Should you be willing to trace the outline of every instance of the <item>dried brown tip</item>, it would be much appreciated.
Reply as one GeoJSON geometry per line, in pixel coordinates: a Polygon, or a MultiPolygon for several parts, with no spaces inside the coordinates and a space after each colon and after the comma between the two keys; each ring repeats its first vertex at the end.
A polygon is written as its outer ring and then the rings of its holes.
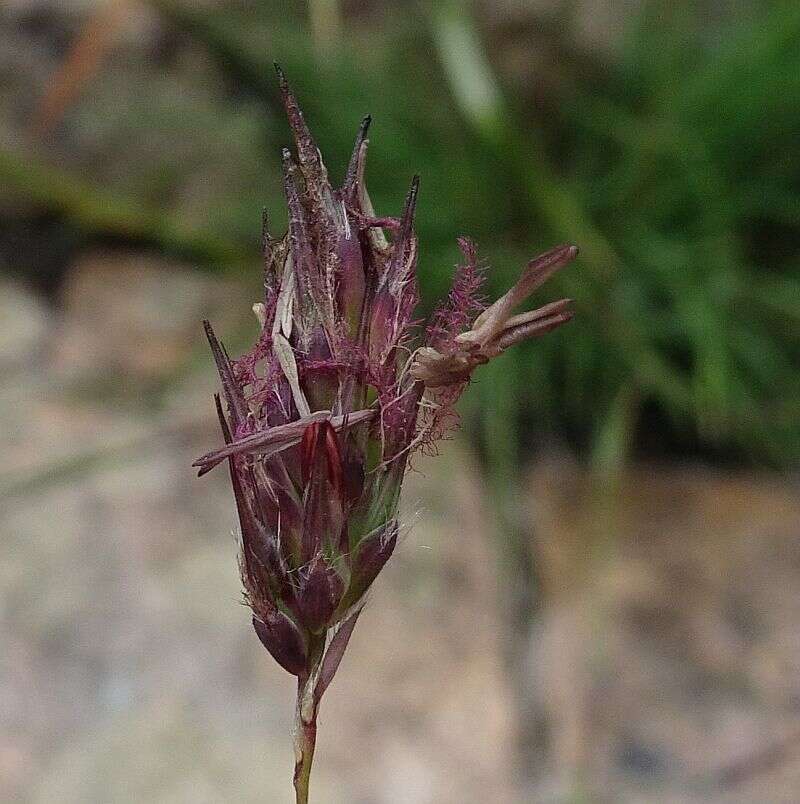
{"type": "Polygon", "coordinates": [[[404,208],[400,221],[399,231],[395,240],[393,259],[394,267],[396,268],[402,265],[405,255],[406,247],[412,235],[420,182],[419,175],[414,175],[405,201],[404,208]]]}
{"type": "Polygon", "coordinates": [[[276,62],[274,64],[278,76],[280,92],[287,118],[295,140],[299,163],[304,169],[308,169],[316,176],[321,176],[324,169],[318,148],[305,121],[302,111],[281,67],[276,62]]]}
{"type": "Polygon", "coordinates": [[[359,164],[362,159],[362,150],[367,140],[367,135],[372,119],[369,114],[362,119],[356,138],[354,146],[345,176],[342,189],[342,193],[344,197],[348,202],[352,203],[357,181],[359,177],[359,164]]]}
{"type": "Polygon", "coordinates": [[[230,360],[218,340],[208,320],[203,320],[203,325],[215,362],[220,378],[224,393],[233,421],[234,429],[246,420],[246,408],[234,377],[230,360]]]}

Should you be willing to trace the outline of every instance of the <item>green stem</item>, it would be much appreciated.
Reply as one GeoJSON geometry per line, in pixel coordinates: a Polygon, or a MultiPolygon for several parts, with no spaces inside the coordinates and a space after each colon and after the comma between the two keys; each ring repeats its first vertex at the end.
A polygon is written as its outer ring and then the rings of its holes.
{"type": "Polygon", "coordinates": [[[118,196],[111,192],[87,182],[74,174],[50,165],[30,153],[19,153],[0,147],[0,183],[36,205],[62,216],[91,234],[108,234],[130,240],[155,244],[165,252],[193,258],[207,265],[238,265],[251,258],[246,249],[233,242],[185,225],[181,220],[160,210],[145,207],[133,199],[118,196]]]}
{"type": "Polygon", "coordinates": [[[303,706],[304,690],[299,686],[298,691],[298,704],[296,720],[295,745],[295,751],[296,761],[294,775],[294,785],[296,793],[296,804],[308,804],[310,778],[315,747],[317,726],[316,721],[316,706],[312,710],[311,718],[307,720],[303,713],[303,706]]]}
{"type": "Polygon", "coordinates": [[[308,804],[310,778],[315,748],[317,728],[317,715],[319,703],[319,696],[315,694],[318,672],[322,661],[326,639],[324,632],[321,636],[311,635],[307,671],[298,678],[297,699],[294,733],[295,765],[293,780],[296,794],[296,804],[308,804]]]}
{"type": "Polygon", "coordinates": [[[309,18],[312,36],[317,52],[322,55],[330,53],[341,40],[343,25],[341,11],[338,0],[309,0],[309,18]]]}

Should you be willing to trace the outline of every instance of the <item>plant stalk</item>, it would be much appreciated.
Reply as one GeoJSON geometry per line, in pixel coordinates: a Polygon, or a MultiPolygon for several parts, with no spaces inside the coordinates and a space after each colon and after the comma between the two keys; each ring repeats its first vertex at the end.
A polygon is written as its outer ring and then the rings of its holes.
{"type": "Polygon", "coordinates": [[[296,796],[296,804],[308,804],[310,778],[316,741],[317,725],[317,715],[320,695],[316,695],[317,678],[325,644],[325,636],[312,641],[308,667],[308,672],[298,677],[297,700],[294,731],[295,766],[293,778],[296,796]]]}
{"type": "Polygon", "coordinates": [[[315,747],[317,725],[316,721],[317,708],[313,698],[313,680],[308,678],[299,678],[298,683],[298,689],[294,739],[295,755],[294,784],[296,795],[296,804],[308,804],[310,778],[315,747]]]}
{"type": "Polygon", "coordinates": [[[296,761],[294,775],[294,784],[296,795],[296,804],[308,804],[310,778],[316,739],[316,716],[309,722],[305,722],[298,712],[297,731],[295,737],[295,749],[296,761]]]}

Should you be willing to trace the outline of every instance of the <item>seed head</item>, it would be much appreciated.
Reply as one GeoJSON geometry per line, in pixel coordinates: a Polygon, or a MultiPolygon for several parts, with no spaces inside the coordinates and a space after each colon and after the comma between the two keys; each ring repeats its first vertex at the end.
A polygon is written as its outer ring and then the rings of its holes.
{"type": "Polygon", "coordinates": [[[578,254],[575,246],[560,246],[533,260],[511,290],[486,308],[481,299],[483,277],[472,241],[460,240],[465,263],[457,268],[451,292],[421,334],[412,319],[418,301],[417,244],[414,226],[420,179],[413,177],[400,218],[377,218],[364,182],[369,116],[362,121],[342,187],[334,190],[316,144],[283,73],[278,69],[281,94],[294,139],[295,153],[283,150],[284,189],[289,211],[288,232],[275,240],[263,226],[264,298],[253,306],[261,330],[253,349],[232,361],[207,321],[205,329],[221,381],[222,397],[215,400],[225,445],[196,460],[200,475],[227,460],[241,528],[241,573],[257,636],[282,668],[304,680],[316,671],[318,695],[331,681],[368,590],[395,548],[398,530],[397,509],[402,480],[412,451],[433,441],[441,432],[474,369],[519,342],[558,327],[573,317],[566,298],[530,312],[513,313],[535,289],[578,254]]]}

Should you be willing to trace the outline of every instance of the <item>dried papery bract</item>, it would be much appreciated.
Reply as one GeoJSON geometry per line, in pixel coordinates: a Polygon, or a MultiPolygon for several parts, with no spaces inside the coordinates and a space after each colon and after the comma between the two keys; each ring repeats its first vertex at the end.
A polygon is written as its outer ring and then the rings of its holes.
{"type": "Polygon", "coordinates": [[[227,460],[240,524],[242,581],[257,637],[279,665],[297,678],[295,789],[298,803],[307,801],[319,702],[339,666],[370,587],[395,548],[398,533],[397,508],[402,482],[411,451],[432,443],[453,420],[453,405],[476,368],[520,341],[543,334],[572,318],[565,298],[529,312],[514,312],[545,280],[575,257],[576,247],[558,246],[530,263],[515,286],[487,308],[480,299],[483,278],[472,242],[460,240],[465,262],[457,268],[451,292],[421,333],[412,318],[418,299],[415,215],[420,181],[414,176],[400,218],[377,218],[364,183],[369,117],[360,126],[343,185],[334,189],[296,99],[278,67],[280,88],[297,153],[283,152],[284,186],[289,212],[288,233],[274,240],[263,223],[264,298],[253,306],[261,331],[253,349],[233,361],[207,321],[204,325],[221,381],[222,397],[215,400],[225,445],[196,460],[201,475],[227,460]]]}

